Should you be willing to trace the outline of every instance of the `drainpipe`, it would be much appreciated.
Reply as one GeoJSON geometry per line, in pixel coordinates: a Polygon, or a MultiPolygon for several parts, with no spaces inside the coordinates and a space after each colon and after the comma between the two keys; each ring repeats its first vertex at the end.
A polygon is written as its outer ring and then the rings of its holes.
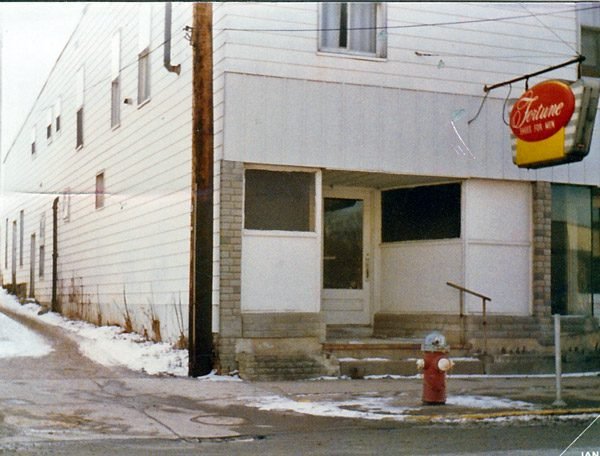
{"type": "Polygon", "coordinates": [[[58,251],[58,210],[59,198],[57,197],[54,201],[52,206],[53,214],[53,239],[52,268],[52,290],[51,311],[58,311],[57,292],[57,279],[58,273],[57,269],[58,251]]]}
{"type": "Polygon", "coordinates": [[[192,36],[193,58],[192,135],[192,196],[190,288],[189,311],[189,375],[194,377],[209,374],[213,367],[212,301],[213,267],[213,167],[214,162],[213,147],[213,98],[212,21],[212,3],[195,3],[193,10],[193,27],[192,36]]]}
{"type": "Polygon", "coordinates": [[[171,65],[171,44],[172,14],[172,2],[165,2],[165,12],[164,35],[164,59],[163,59],[165,68],[170,72],[177,73],[175,74],[180,75],[181,65],[171,65]]]}

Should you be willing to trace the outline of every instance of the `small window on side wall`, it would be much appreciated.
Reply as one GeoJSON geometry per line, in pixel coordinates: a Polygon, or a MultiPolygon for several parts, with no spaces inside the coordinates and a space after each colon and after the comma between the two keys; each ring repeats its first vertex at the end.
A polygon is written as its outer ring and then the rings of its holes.
{"type": "Polygon", "coordinates": [[[148,49],[139,54],[138,59],[138,105],[142,105],[150,99],[150,55],[148,49]]]}
{"type": "Polygon", "coordinates": [[[58,135],[61,129],[61,115],[62,103],[61,98],[58,98],[54,106],[55,124],[55,131],[58,135]]]}
{"type": "Polygon", "coordinates": [[[246,170],[245,179],[245,194],[244,225],[245,229],[260,230],[273,230],[307,232],[315,230],[314,216],[315,184],[315,174],[306,172],[285,172],[261,170],[246,170]]]}
{"type": "Polygon", "coordinates": [[[37,151],[36,146],[36,127],[34,126],[31,131],[31,143],[30,141],[31,146],[30,150],[31,152],[31,156],[34,157],[35,157],[37,151]]]}
{"type": "Polygon", "coordinates": [[[104,172],[102,172],[96,175],[95,201],[95,208],[100,209],[104,207],[105,201],[105,179],[104,172]]]}
{"type": "Polygon", "coordinates": [[[461,184],[452,184],[407,188],[385,191],[382,194],[382,242],[393,242],[423,240],[431,240],[460,238],[461,232],[461,184]]]}

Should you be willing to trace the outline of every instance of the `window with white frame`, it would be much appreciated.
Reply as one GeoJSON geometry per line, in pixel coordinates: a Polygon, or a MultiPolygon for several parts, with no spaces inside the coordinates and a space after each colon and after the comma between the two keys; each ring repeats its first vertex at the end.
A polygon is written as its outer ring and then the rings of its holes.
{"type": "Polygon", "coordinates": [[[386,58],[387,36],[385,28],[385,5],[379,2],[325,2],[320,5],[320,21],[319,50],[326,52],[355,54],[386,58]]]}
{"type": "Polygon", "coordinates": [[[76,77],[76,148],[79,149],[83,147],[84,143],[84,74],[84,67],[81,67],[78,71],[76,77]]]}
{"type": "Polygon", "coordinates": [[[245,174],[245,189],[244,228],[252,230],[273,230],[306,232],[315,230],[315,174],[308,172],[289,172],[248,169],[245,174]]]}
{"type": "Polygon", "coordinates": [[[120,100],[121,96],[121,48],[120,31],[117,31],[113,36],[111,46],[111,123],[111,127],[115,128],[120,125],[121,104],[120,100]]]}
{"type": "Polygon", "coordinates": [[[95,204],[95,208],[100,209],[104,207],[105,199],[105,179],[104,172],[101,172],[96,175],[95,204]]]}
{"type": "Polygon", "coordinates": [[[600,5],[596,3],[579,3],[577,15],[580,28],[580,50],[585,59],[581,66],[582,76],[596,77],[600,77],[600,5]]]}
{"type": "Polygon", "coordinates": [[[59,133],[61,129],[61,110],[62,106],[61,98],[58,98],[54,106],[55,124],[55,133],[59,133]]]}
{"type": "Polygon", "coordinates": [[[138,106],[147,102],[150,98],[150,53],[151,31],[151,18],[152,8],[151,4],[145,3],[139,5],[139,24],[138,47],[138,96],[137,98],[138,106]]]}
{"type": "Polygon", "coordinates": [[[36,146],[36,127],[34,126],[31,131],[31,149],[30,147],[32,157],[35,157],[37,151],[36,146]]]}
{"type": "Polygon", "coordinates": [[[461,185],[457,183],[449,184],[398,189],[383,191],[381,198],[382,222],[382,242],[386,243],[406,241],[431,240],[460,238],[461,234],[461,185]]]}
{"type": "Polygon", "coordinates": [[[52,127],[53,115],[52,108],[47,109],[46,122],[46,138],[48,142],[51,142],[52,138],[52,127]]]}

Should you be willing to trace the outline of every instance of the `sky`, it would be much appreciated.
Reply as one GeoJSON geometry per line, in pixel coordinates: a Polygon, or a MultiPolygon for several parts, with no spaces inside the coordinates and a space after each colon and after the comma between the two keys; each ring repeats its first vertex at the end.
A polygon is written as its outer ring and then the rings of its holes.
{"type": "Polygon", "coordinates": [[[0,64],[2,92],[2,113],[0,129],[3,156],[7,151],[25,120],[52,68],[75,28],[78,22],[85,4],[84,2],[0,2],[0,22],[2,49],[2,55],[0,64]]]}

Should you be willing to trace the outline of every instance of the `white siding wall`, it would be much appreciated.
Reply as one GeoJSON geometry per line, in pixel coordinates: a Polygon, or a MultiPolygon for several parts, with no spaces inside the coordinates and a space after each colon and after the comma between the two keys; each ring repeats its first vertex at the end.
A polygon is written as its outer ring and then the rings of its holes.
{"type": "Polygon", "coordinates": [[[597,121],[595,138],[590,153],[582,162],[539,170],[522,170],[513,165],[509,130],[502,120],[503,100],[488,99],[479,116],[469,126],[468,121],[476,116],[481,100],[471,96],[349,84],[340,84],[228,73],[225,77],[226,97],[226,126],[224,141],[224,154],[226,159],[250,162],[376,172],[468,178],[472,177],[513,180],[541,180],[598,185],[600,173],[600,117],[597,121]]]}
{"type": "MultiPolygon", "coordinates": [[[[67,200],[61,194],[68,188],[71,193],[69,222],[59,216],[59,289],[64,307],[68,307],[69,294],[76,297],[76,308],[87,318],[94,320],[101,314],[103,322],[123,322],[125,298],[137,331],[147,330],[152,336],[150,317],[153,311],[161,322],[162,335],[172,339],[188,331],[175,319],[176,308],[184,316],[182,325],[187,326],[189,260],[191,112],[191,47],[184,37],[183,27],[191,24],[191,4],[175,4],[173,10],[172,63],[182,65],[181,75],[167,72],[162,64],[164,8],[162,4],[152,4],[151,65],[151,101],[142,107],[136,105],[137,79],[138,4],[92,4],[58,60],[25,125],[37,125],[38,151],[33,160],[30,151],[30,129],[25,127],[3,159],[4,191],[8,196],[3,207],[3,218],[17,219],[19,210],[25,209],[26,247],[28,251],[30,234],[39,230],[40,213],[46,212],[46,265],[44,278],[36,287],[38,300],[49,302],[51,297],[52,255],[52,200],[60,196],[61,216],[67,200]],[[110,125],[111,91],[111,37],[121,28],[121,97],[131,98],[134,104],[121,104],[121,126],[112,131],[110,125]],[[82,63],[85,67],[84,117],[84,147],[75,151],[75,73],[82,63]],[[49,144],[45,138],[45,110],[60,97],[62,101],[61,130],[49,144]],[[95,209],[95,175],[104,171],[107,196],[104,209],[95,209]]],[[[29,282],[29,251],[24,254],[27,264],[19,269],[18,282],[29,282]]],[[[4,273],[4,281],[10,281],[10,265],[4,273]]]]}
{"type": "MultiPolygon", "coordinates": [[[[387,3],[387,33],[388,51],[386,60],[349,58],[344,56],[318,53],[318,3],[232,3],[223,8],[217,29],[226,31],[225,71],[302,79],[475,95],[480,96],[484,85],[502,81],[564,61],[574,56],[577,42],[573,5],[529,4],[525,7],[519,4],[451,2],[447,3],[432,2],[387,3]],[[541,16],[485,22],[472,22],[488,19],[528,16],[531,12],[541,16]],[[471,21],[465,24],[413,27],[417,24],[460,22],[471,21]],[[416,51],[435,55],[431,57],[419,57],[416,51]],[[557,38],[545,25],[554,30],[562,39],[557,38]]],[[[575,67],[553,74],[557,77],[575,77],[575,67]]],[[[507,94],[504,90],[492,95],[502,98],[507,94]]]]}
{"type": "MultiPolygon", "coordinates": [[[[590,154],[583,162],[540,170],[520,170],[512,162],[509,131],[502,118],[504,100],[508,94],[508,87],[492,91],[478,118],[469,125],[468,121],[475,117],[484,95],[483,87],[566,61],[574,56],[578,45],[574,5],[558,4],[430,3],[391,3],[387,5],[387,59],[357,58],[318,52],[318,5],[314,3],[271,4],[226,4],[220,7],[215,29],[219,35],[219,70],[225,73],[225,131],[223,155],[227,159],[259,163],[327,167],[352,170],[518,180],[545,180],[596,185],[600,174],[600,143],[595,140],[590,154]],[[531,13],[539,15],[506,20],[439,26],[400,28],[413,25],[520,16],[527,16],[531,13]],[[470,150],[463,155],[455,150],[464,142],[470,150]],[[426,57],[415,55],[416,51],[435,55],[426,57]]],[[[576,69],[574,65],[530,80],[530,84],[549,78],[576,79],[576,69]]],[[[523,89],[524,81],[513,85],[511,97],[517,97],[523,89]]]]}

